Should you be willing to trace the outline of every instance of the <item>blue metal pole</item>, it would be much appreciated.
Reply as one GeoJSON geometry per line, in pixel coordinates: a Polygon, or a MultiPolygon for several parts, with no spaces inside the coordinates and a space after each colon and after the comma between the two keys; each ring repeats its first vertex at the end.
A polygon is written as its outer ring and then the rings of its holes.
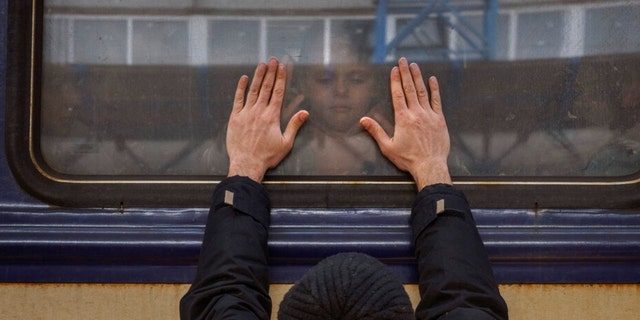
{"type": "Polygon", "coordinates": [[[427,19],[432,13],[436,11],[436,5],[438,4],[438,0],[432,0],[428,7],[422,10],[417,16],[404,26],[401,30],[396,33],[396,35],[385,48],[385,53],[389,49],[393,48],[396,46],[412,33],[416,27],[417,27],[427,19]]]}
{"type": "Polygon", "coordinates": [[[375,50],[373,60],[374,63],[384,63],[386,56],[386,34],[387,12],[388,5],[387,0],[379,0],[376,15],[375,38],[375,50]]]}
{"type": "Polygon", "coordinates": [[[486,6],[484,18],[484,28],[485,50],[485,58],[489,60],[494,60],[496,52],[496,36],[497,30],[498,10],[499,6],[498,4],[498,0],[486,0],[486,6]]]}

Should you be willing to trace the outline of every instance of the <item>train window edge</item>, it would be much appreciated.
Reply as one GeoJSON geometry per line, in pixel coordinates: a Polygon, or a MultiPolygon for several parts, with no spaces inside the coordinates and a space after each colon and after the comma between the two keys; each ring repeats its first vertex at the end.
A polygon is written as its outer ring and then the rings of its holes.
{"type": "MultiPolygon", "coordinates": [[[[185,180],[162,177],[154,177],[141,179],[100,177],[99,182],[90,183],[96,177],[69,177],[55,173],[45,165],[35,145],[37,140],[37,117],[33,113],[39,103],[42,54],[42,35],[43,11],[42,1],[30,2],[10,2],[8,42],[12,44],[8,48],[6,122],[6,151],[10,167],[21,187],[34,196],[50,204],[65,206],[101,206],[105,207],[134,206],[207,206],[213,186],[224,177],[218,176],[189,178],[185,180]]],[[[478,179],[463,177],[455,180],[457,185],[468,194],[472,206],[482,208],[561,208],[565,207],[600,208],[640,208],[640,173],[630,176],[608,179],[576,179],[565,181],[550,181],[536,178],[529,181],[478,179]]],[[[373,182],[334,180],[324,184],[306,182],[302,179],[293,183],[280,183],[276,179],[266,184],[274,199],[274,207],[408,207],[416,191],[410,182],[401,179],[389,184],[377,183],[373,182]]]]}

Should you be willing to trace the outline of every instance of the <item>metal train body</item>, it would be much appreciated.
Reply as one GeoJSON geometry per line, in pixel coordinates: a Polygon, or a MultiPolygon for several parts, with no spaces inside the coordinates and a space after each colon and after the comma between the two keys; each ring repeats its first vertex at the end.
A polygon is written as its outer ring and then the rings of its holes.
{"type": "MultiPolygon", "coordinates": [[[[0,147],[0,282],[9,283],[189,283],[193,277],[208,208],[206,196],[216,185],[205,177],[194,187],[177,188],[169,181],[132,184],[126,190],[114,185],[105,189],[101,184],[75,184],[69,190],[63,177],[54,177],[55,183],[48,185],[47,169],[25,172],[20,166],[38,157],[24,150],[34,137],[24,132],[29,120],[14,112],[16,108],[28,108],[38,101],[24,98],[39,93],[38,84],[23,79],[39,80],[40,73],[28,68],[32,62],[16,57],[15,47],[22,48],[30,39],[17,40],[11,33],[30,20],[13,15],[30,14],[31,4],[20,10],[22,1],[0,0],[1,86],[0,123],[1,129],[0,147]],[[120,194],[125,200],[128,193],[145,193],[151,201],[112,201],[108,194],[120,194]],[[59,192],[63,192],[62,200],[51,200],[59,192]],[[198,193],[198,200],[193,200],[192,193],[198,193]]],[[[550,183],[513,184],[515,189],[492,191],[492,186],[511,182],[477,183],[472,179],[458,179],[479,205],[474,207],[473,213],[495,269],[497,280],[503,284],[544,283],[559,284],[592,283],[638,283],[640,279],[640,216],[637,173],[618,190],[615,184],[598,183],[597,189],[565,181],[550,183]],[[609,202],[598,194],[610,192],[608,188],[615,188],[617,200],[609,202]],[[565,196],[571,199],[585,198],[583,204],[573,205],[572,200],[560,203],[565,196]],[[546,197],[552,199],[547,206],[546,197]]],[[[272,211],[269,246],[271,261],[272,283],[293,283],[312,265],[324,257],[338,252],[355,251],[368,253],[388,264],[408,283],[417,281],[408,224],[411,186],[381,191],[365,185],[337,186],[338,195],[315,189],[316,185],[287,193],[288,184],[269,186],[275,194],[276,205],[272,211]],[[381,198],[392,192],[399,192],[398,203],[391,205],[372,201],[361,194],[369,192],[381,198]],[[354,198],[358,206],[342,206],[354,198]],[[304,190],[317,190],[310,197],[304,190]],[[330,204],[321,202],[329,197],[330,204]]],[[[561,58],[569,65],[574,61],[569,58],[561,58]]],[[[571,80],[563,76],[561,82],[571,80]]]]}

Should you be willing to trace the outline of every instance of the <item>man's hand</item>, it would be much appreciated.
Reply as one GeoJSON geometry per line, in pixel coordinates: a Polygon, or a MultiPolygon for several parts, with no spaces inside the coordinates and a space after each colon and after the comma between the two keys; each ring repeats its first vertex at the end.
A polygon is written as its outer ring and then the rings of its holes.
{"type": "Polygon", "coordinates": [[[428,185],[439,183],[452,184],[447,164],[450,147],[450,140],[442,109],[438,83],[435,77],[430,77],[428,81],[428,89],[424,82],[419,68],[416,63],[409,64],[405,58],[400,58],[398,65],[391,70],[390,79],[391,94],[395,120],[395,127],[393,137],[389,137],[378,122],[368,117],[363,117],[360,121],[361,125],[375,139],[382,153],[401,170],[409,172],[417,183],[418,191],[428,185]]]}
{"type": "Polygon", "coordinates": [[[257,67],[245,101],[245,95],[249,79],[246,75],[241,77],[238,83],[234,99],[233,107],[229,121],[226,140],[228,154],[230,161],[228,176],[240,175],[249,177],[257,182],[261,182],[267,170],[276,166],[290,151],[293,145],[296,134],[308,117],[308,112],[303,110],[293,114],[283,134],[280,125],[280,115],[285,92],[286,78],[285,66],[279,63],[277,59],[271,58],[267,64],[261,62],[257,67]]]}

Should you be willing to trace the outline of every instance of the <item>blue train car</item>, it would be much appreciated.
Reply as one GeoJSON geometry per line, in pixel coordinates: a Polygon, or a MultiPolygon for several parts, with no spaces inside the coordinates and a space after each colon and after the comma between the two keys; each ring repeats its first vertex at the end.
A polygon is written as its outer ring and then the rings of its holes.
{"type": "MultiPolygon", "coordinates": [[[[637,284],[640,280],[640,40],[638,36],[640,1],[555,3],[542,6],[532,1],[356,1],[347,5],[339,1],[301,2],[296,8],[287,8],[284,1],[269,4],[184,1],[164,5],[142,0],[132,4],[104,4],[99,1],[0,1],[0,127],[0,282],[7,284],[50,283],[189,284],[194,275],[211,193],[225,172],[224,126],[237,78],[271,55],[286,56],[294,62],[291,94],[305,94],[301,107],[313,107],[304,77],[313,78],[315,67],[340,62],[331,38],[334,33],[352,33],[351,43],[361,43],[373,78],[384,78],[397,56],[407,56],[440,79],[452,138],[451,166],[455,183],[468,194],[479,229],[500,284],[637,284]]],[[[415,283],[416,277],[408,220],[414,189],[409,178],[366,150],[360,138],[327,138],[325,147],[309,132],[303,145],[285,163],[270,174],[266,185],[274,200],[269,243],[272,283],[292,283],[320,259],[340,251],[368,252],[390,266],[405,283],[415,283]],[[336,151],[361,146],[361,156],[336,151]],[[340,166],[361,161],[356,169],[340,166]]],[[[376,103],[367,110],[385,117],[386,83],[376,80],[376,103]]]]}

